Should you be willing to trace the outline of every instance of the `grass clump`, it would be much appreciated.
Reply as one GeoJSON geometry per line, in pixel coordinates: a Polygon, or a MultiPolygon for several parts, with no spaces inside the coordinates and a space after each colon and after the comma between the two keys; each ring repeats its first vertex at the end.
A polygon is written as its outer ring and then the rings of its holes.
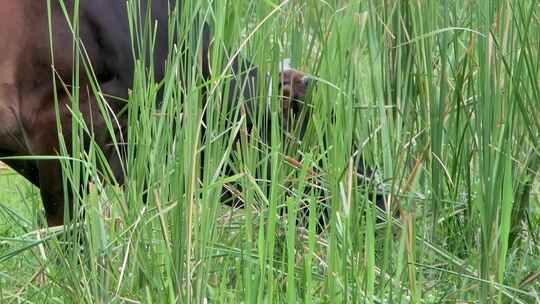
{"type": "MultiPolygon", "coordinates": [[[[158,83],[139,60],[129,104],[129,132],[126,186],[122,190],[102,181],[93,166],[69,171],[94,181],[81,197],[80,207],[87,211],[83,226],[69,227],[86,238],[84,243],[72,242],[69,252],[58,240],[41,233],[37,203],[27,210],[18,208],[27,195],[13,196],[13,176],[0,178],[1,251],[0,296],[4,301],[192,303],[210,302],[297,303],[539,303],[539,203],[540,130],[539,5],[534,1],[285,1],[280,3],[244,1],[193,1],[183,7],[177,20],[198,20],[193,24],[181,24],[188,45],[196,46],[204,20],[213,30],[212,79],[203,81],[196,68],[173,53],[163,82],[158,83]],[[304,114],[310,117],[301,142],[293,142],[280,131],[276,84],[268,97],[265,79],[261,79],[257,113],[250,136],[245,133],[247,122],[240,107],[225,102],[230,78],[229,59],[234,52],[251,59],[263,75],[269,73],[276,83],[279,60],[291,56],[293,65],[316,77],[304,114]],[[353,170],[361,155],[366,166],[375,169],[375,185],[387,195],[387,212],[369,202],[373,192],[367,191],[353,170]],[[236,209],[221,205],[222,186],[235,187],[245,209],[236,209]],[[328,205],[328,225],[324,231],[316,233],[317,211],[328,205]],[[161,109],[155,109],[159,90],[164,96],[161,109]],[[180,68],[185,86],[179,86],[180,68]],[[206,85],[206,104],[201,96],[206,85]],[[223,174],[228,166],[234,174],[223,174]]],[[[89,153],[83,164],[99,162],[99,153],[89,153]]],[[[131,10],[136,11],[136,1],[128,1],[131,10]]],[[[194,54],[187,62],[198,62],[194,54]]]]}

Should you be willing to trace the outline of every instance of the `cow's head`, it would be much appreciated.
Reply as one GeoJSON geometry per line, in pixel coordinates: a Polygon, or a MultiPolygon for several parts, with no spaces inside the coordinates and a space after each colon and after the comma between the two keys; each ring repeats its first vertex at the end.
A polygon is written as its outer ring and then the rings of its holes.
{"type": "Polygon", "coordinates": [[[280,69],[280,82],[278,87],[281,98],[282,116],[284,128],[290,132],[290,126],[294,126],[301,113],[306,101],[305,99],[311,82],[311,77],[307,74],[301,71],[289,67],[287,59],[285,60],[280,69]]]}

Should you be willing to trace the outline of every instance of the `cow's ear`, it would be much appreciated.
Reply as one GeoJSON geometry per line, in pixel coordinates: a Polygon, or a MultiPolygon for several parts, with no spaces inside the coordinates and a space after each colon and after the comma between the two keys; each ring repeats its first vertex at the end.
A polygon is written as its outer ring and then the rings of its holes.
{"type": "Polygon", "coordinates": [[[284,58],[279,64],[279,72],[282,73],[288,70],[291,70],[291,59],[289,58],[284,58]]]}
{"type": "Polygon", "coordinates": [[[308,75],[304,75],[301,79],[303,84],[306,88],[311,85],[313,81],[312,82],[313,78],[312,77],[308,75]]]}

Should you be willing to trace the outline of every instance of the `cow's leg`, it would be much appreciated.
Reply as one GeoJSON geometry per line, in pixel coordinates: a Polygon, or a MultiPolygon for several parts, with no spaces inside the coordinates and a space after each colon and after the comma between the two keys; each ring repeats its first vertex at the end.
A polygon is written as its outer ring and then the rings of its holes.
{"type": "MultiPolygon", "coordinates": [[[[73,194],[69,186],[64,193],[62,170],[60,160],[35,160],[38,173],[37,185],[39,186],[47,220],[49,226],[55,226],[64,224],[64,215],[67,210],[68,219],[73,216],[73,194]],[[68,205],[68,210],[64,209],[68,205]]],[[[100,112],[95,97],[90,94],[81,98],[80,103],[80,109],[89,129],[93,131],[93,137],[105,155],[118,183],[123,183],[123,163],[115,147],[111,144],[111,139],[100,112]]],[[[30,139],[30,144],[33,155],[46,156],[56,156],[60,153],[56,117],[52,108],[50,112],[42,113],[37,121],[28,125],[32,126],[28,133],[32,135],[30,139]]],[[[60,101],[61,107],[61,118],[63,133],[67,151],[71,151],[71,137],[72,127],[71,114],[66,105],[71,104],[67,96],[63,96],[60,101]]],[[[119,96],[123,98],[127,98],[127,87],[116,80],[112,80],[101,85],[104,96],[119,96]]],[[[120,102],[111,100],[108,105],[117,113],[120,102]]],[[[124,126],[120,119],[120,131],[124,126]]],[[[80,145],[86,146],[84,142],[80,142],[80,145]]],[[[117,137],[122,132],[117,131],[117,137]]],[[[122,146],[119,151],[124,151],[122,146]]]]}
{"type": "MultiPolygon", "coordinates": [[[[47,221],[49,227],[64,225],[64,195],[61,171],[60,162],[56,160],[41,160],[38,162],[39,178],[40,190],[47,221]]],[[[72,209],[70,205],[68,209],[72,209]]]]}
{"type": "MultiPolygon", "coordinates": [[[[120,117],[117,116],[112,118],[115,129],[115,135],[118,146],[114,145],[111,134],[109,134],[106,124],[99,110],[95,96],[90,96],[89,99],[93,109],[88,109],[87,118],[91,115],[94,126],[90,127],[95,131],[94,138],[108,161],[111,170],[117,183],[121,185],[124,183],[127,152],[127,148],[126,144],[127,138],[127,112],[120,117]]],[[[125,81],[121,81],[119,78],[115,78],[99,85],[101,90],[106,99],[109,108],[113,109],[113,112],[119,113],[124,105],[128,98],[128,86],[125,81]]]]}
{"type": "MultiPolygon", "coordinates": [[[[46,217],[49,227],[63,225],[64,221],[64,197],[62,173],[60,161],[56,159],[37,159],[35,162],[37,169],[37,184],[40,189],[41,195],[46,217]]],[[[29,145],[31,149],[31,154],[42,157],[54,157],[58,155],[59,149],[59,144],[56,120],[56,117],[52,108],[49,112],[44,112],[28,131],[29,136],[29,145]]],[[[65,125],[69,125],[68,129],[64,128],[64,134],[71,134],[70,126],[65,112],[62,116],[62,121],[65,125]]],[[[65,139],[66,145],[71,142],[67,135],[65,139]]]]}

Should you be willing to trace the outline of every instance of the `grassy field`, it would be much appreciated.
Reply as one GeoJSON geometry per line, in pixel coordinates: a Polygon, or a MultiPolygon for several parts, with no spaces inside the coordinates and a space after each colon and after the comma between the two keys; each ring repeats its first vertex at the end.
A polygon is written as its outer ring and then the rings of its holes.
{"type": "Polygon", "coordinates": [[[0,208],[2,208],[0,226],[1,236],[4,237],[9,235],[16,236],[22,232],[21,227],[26,225],[27,229],[31,227],[30,223],[21,223],[21,217],[25,221],[29,221],[34,218],[38,208],[41,209],[38,190],[31,186],[23,177],[12,171],[6,166],[0,163],[0,208]],[[16,223],[20,224],[8,225],[7,223],[11,224],[16,223]]]}
{"type": "MultiPolygon", "coordinates": [[[[81,194],[79,208],[85,211],[84,223],[69,225],[59,239],[60,230],[45,231],[37,191],[12,172],[0,167],[0,298],[2,303],[447,303],[540,303],[540,61],[540,2],[532,0],[380,1],[236,1],[192,1],[179,12],[180,20],[194,20],[192,24],[180,24],[182,33],[199,31],[203,19],[211,25],[215,38],[212,58],[213,78],[208,83],[208,103],[202,104],[202,80],[195,69],[196,51],[187,55],[188,64],[180,65],[178,54],[172,56],[164,83],[156,84],[140,59],[129,107],[130,132],[128,137],[127,182],[122,190],[107,181],[106,174],[96,173],[100,153],[76,153],[82,162],[63,161],[71,180],[92,181],[81,194]],[[303,114],[310,120],[302,140],[294,142],[280,133],[275,84],[270,97],[262,80],[255,127],[249,137],[243,131],[247,124],[244,112],[223,102],[230,74],[227,55],[238,51],[276,79],[280,58],[292,57],[292,65],[315,76],[303,114]],[[360,150],[364,163],[376,171],[373,185],[386,195],[387,212],[369,202],[373,194],[353,171],[360,150]],[[222,206],[220,197],[223,185],[234,186],[245,209],[222,206]],[[315,223],[323,205],[328,206],[328,226],[318,232],[315,223]],[[162,108],[155,109],[158,90],[164,91],[162,108]],[[179,74],[185,75],[186,90],[179,89],[179,74]],[[234,174],[224,176],[225,166],[233,168],[234,174]],[[271,113],[263,111],[269,102],[271,113]]],[[[142,31],[141,47],[150,52],[151,31],[142,31]]],[[[197,35],[185,35],[188,45],[196,45],[197,35]]]]}

